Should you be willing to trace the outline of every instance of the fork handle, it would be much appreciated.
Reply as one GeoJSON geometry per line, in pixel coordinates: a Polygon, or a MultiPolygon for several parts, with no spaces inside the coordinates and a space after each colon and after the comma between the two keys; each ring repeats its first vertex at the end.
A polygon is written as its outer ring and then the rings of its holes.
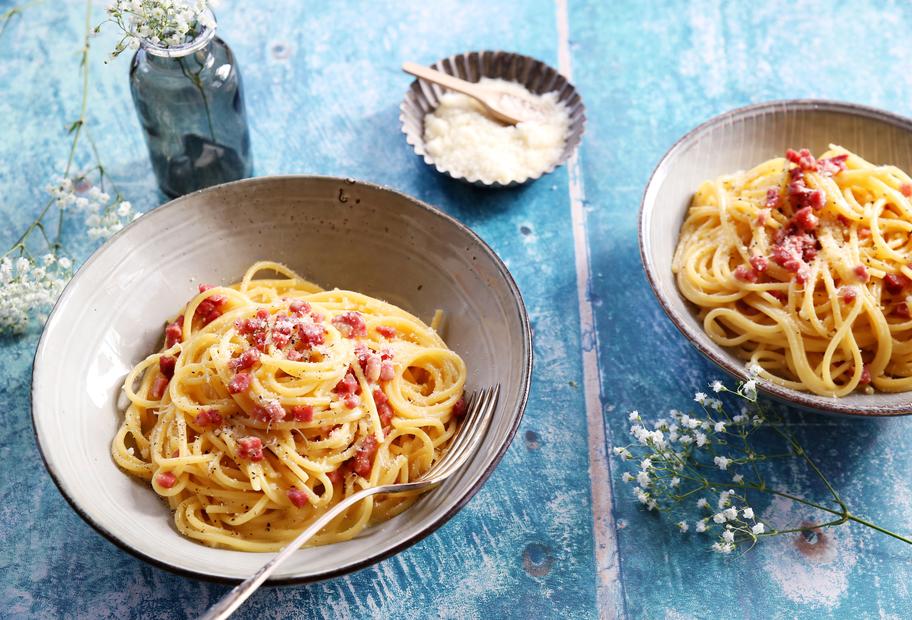
{"type": "Polygon", "coordinates": [[[199,616],[199,620],[225,620],[262,585],[281,564],[306,542],[336,517],[348,508],[359,501],[376,493],[385,488],[381,486],[366,488],[346,498],[334,506],[302,532],[267,563],[262,566],[256,573],[238,585],[226,594],[203,614],[199,616]]]}

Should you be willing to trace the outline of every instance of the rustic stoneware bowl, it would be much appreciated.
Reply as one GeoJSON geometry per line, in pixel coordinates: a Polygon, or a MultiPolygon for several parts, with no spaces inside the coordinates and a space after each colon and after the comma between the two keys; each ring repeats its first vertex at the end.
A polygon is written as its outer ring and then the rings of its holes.
{"type": "Polygon", "coordinates": [[[105,244],[82,266],[62,295],[48,321],[35,356],[31,413],[39,448],[48,469],[63,495],[84,519],[117,545],[159,566],[196,577],[231,581],[248,577],[271,555],[208,548],[179,535],[168,509],[147,484],[127,476],[114,465],[109,446],[122,417],[118,399],[127,370],[160,346],[163,322],[186,302],[200,282],[227,283],[238,280],[248,266],[260,258],[281,261],[322,286],[352,289],[383,298],[429,320],[438,307],[446,312],[445,340],[465,359],[469,371],[467,389],[500,383],[502,393],[489,430],[473,460],[445,484],[421,497],[408,511],[351,541],[300,550],[276,572],[275,582],[300,582],[326,578],[364,567],[409,546],[440,527],[476,493],[502,457],[519,424],[528,395],[532,358],[530,326],[519,290],[503,263],[477,235],[455,220],[417,200],[385,188],[343,179],[294,176],[252,179],[215,187],[181,197],[141,217],[105,244]]]}
{"type": "Polygon", "coordinates": [[[400,122],[407,141],[429,166],[450,177],[479,187],[492,188],[514,187],[539,178],[552,172],[567,161],[579,145],[585,128],[586,116],[581,97],[572,84],[554,68],[532,57],[501,51],[480,51],[454,55],[435,62],[429,67],[470,82],[477,82],[484,77],[501,79],[519,83],[532,93],[539,94],[557,92],[558,100],[568,108],[570,115],[570,124],[566,141],[558,161],[538,175],[514,180],[507,184],[485,179],[469,179],[452,172],[435,161],[426,151],[424,145],[424,117],[436,108],[442,95],[448,91],[440,86],[416,79],[411,84],[400,107],[400,122]]]}
{"type": "MultiPolygon", "coordinates": [[[[702,181],[753,166],[772,157],[782,156],[787,148],[808,148],[816,154],[826,150],[830,143],[841,145],[875,163],[893,164],[905,170],[912,170],[912,120],[872,108],[839,102],[812,100],[790,100],[765,103],[734,110],[709,120],[680,139],[664,156],[653,173],[645,191],[640,211],[639,238],[641,257],[650,283],[661,305],[671,320],[698,350],[732,376],[743,379],[746,375],[744,362],[713,342],[705,333],[693,307],[679,294],[671,266],[680,228],[694,192],[702,181]]],[[[762,391],[780,401],[813,411],[853,416],[883,416],[912,413],[912,393],[855,394],[840,398],[826,397],[789,389],[761,381],[762,391]]]]}

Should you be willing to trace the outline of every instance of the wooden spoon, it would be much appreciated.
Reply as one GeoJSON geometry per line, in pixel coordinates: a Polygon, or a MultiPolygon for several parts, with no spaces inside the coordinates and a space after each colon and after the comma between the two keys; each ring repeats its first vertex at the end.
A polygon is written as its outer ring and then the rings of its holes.
{"type": "Polygon", "coordinates": [[[493,118],[506,124],[513,125],[521,122],[532,121],[540,119],[545,115],[545,108],[531,97],[528,98],[505,92],[496,88],[466,81],[442,72],[411,62],[405,62],[402,66],[403,71],[416,77],[466,95],[477,100],[493,118]]]}

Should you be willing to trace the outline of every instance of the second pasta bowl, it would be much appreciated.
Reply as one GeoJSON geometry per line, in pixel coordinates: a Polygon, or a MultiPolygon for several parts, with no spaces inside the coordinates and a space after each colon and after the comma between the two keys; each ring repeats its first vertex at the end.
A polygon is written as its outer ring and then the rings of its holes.
{"type": "MultiPolygon", "coordinates": [[[[902,318],[910,309],[901,305],[905,286],[900,263],[892,265],[863,260],[866,254],[849,248],[870,247],[871,228],[861,205],[856,215],[841,204],[840,184],[851,184],[860,172],[847,171],[838,177],[846,160],[837,154],[821,163],[792,154],[793,163],[783,158],[758,171],[755,166],[784,156],[788,150],[805,148],[818,157],[835,144],[874,164],[912,171],[912,120],[868,107],[831,101],[795,100],[759,104],[728,112],[701,125],[680,139],[661,160],[646,187],[640,213],[639,237],[641,256],[650,284],[665,312],[696,348],[730,374],[744,381],[750,352],[761,351],[759,363],[792,375],[792,385],[760,380],[757,387],[774,398],[810,410],[843,415],[877,416],[910,414],[909,393],[866,389],[868,365],[884,367],[876,358],[863,314],[856,327],[864,358],[850,348],[839,327],[867,303],[875,305],[888,317],[877,344],[884,352],[890,348],[889,329],[901,330],[902,318]],[[807,378],[824,373],[825,360],[832,360],[826,371],[852,383],[840,396],[797,389],[799,371],[807,378]],[[707,233],[686,264],[680,257],[676,267],[684,274],[690,294],[685,298],[674,271],[676,249],[682,236],[707,233]],[[791,346],[807,346],[807,364],[800,368],[774,339],[794,325],[806,330],[791,346]],[[701,205],[709,205],[681,231],[696,192],[701,205]],[[833,260],[832,281],[821,273],[823,261],[833,260]],[[740,185],[750,174],[737,171],[753,171],[756,187],[740,185]],[[803,281],[822,283],[808,296],[803,281]],[[719,258],[734,234],[731,257],[719,258]],[[827,202],[830,191],[840,202],[827,202]],[[715,339],[707,335],[706,326],[715,331],[715,339]],[[703,310],[693,299],[704,298],[703,310]],[[837,219],[834,209],[847,211],[837,219]],[[730,296],[722,300],[717,290],[730,296]]],[[[891,200],[902,202],[912,193],[899,170],[881,169],[884,179],[876,194],[858,190],[847,197],[880,209],[891,200]]],[[[872,386],[888,387],[889,380],[874,376],[872,386]]]]}

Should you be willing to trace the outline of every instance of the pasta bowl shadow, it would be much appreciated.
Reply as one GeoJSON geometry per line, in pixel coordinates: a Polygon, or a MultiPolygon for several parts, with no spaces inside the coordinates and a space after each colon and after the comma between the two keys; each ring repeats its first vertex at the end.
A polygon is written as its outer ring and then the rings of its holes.
{"type": "MultiPolygon", "coordinates": [[[[730,351],[715,343],[705,332],[695,308],[679,291],[672,269],[672,261],[681,228],[695,190],[703,181],[753,167],[762,162],[781,155],[789,148],[808,148],[813,153],[822,153],[831,144],[838,144],[876,164],[891,164],[912,171],[912,120],[878,109],[849,103],[821,100],[784,100],[751,105],[722,114],[697,127],[675,143],[659,162],[645,189],[639,216],[639,245],[642,262],[651,287],[666,314],[680,331],[699,351],[731,376],[744,380],[747,374],[745,363],[730,351]]],[[[759,390],[781,402],[811,411],[844,416],[892,416],[912,413],[912,392],[866,394],[857,392],[840,398],[823,396],[788,388],[766,381],[759,381],[759,390]]]]}
{"type": "Polygon", "coordinates": [[[477,235],[456,220],[415,199],[380,186],[330,177],[287,176],[250,179],[210,188],[177,199],[142,216],[102,246],[76,273],[54,308],[37,349],[33,370],[32,417],[37,443],[48,470],[67,502],[94,528],[117,545],[154,565],[194,577],[230,582],[249,577],[272,555],[211,548],[181,536],[167,507],[146,483],[135,480],[118,469],[111,456],[111,442],[122,419],[121,384],[132,366],[161,346],[163,324],[194,294],[199,283],[225,284],[237,281],[249,265],[263,258],[283,263],[325,288],[351,289],[389,301],[428,321],[438,308],[445,312],[444,340],[467,362],[467,391],[499,383],[502,392],[489,429],[473,459],[462,470],[399,515],[342,543],[301,549],[279,569],[271,583],[299,583],[323,579],[360,569],[410,546],[443,525],[479,490],[505,453],[520,422],[529,392],[532,361],[531,332],[521,294],[503,262],[477,235]]]}

